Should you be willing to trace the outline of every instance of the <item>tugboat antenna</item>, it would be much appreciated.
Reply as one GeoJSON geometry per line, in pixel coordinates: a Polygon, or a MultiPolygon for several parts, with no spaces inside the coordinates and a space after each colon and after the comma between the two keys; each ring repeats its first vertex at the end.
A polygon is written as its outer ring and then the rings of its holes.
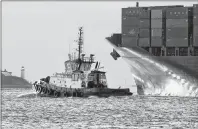
{"type": "Polygon", "coordinates": [[[83,27],[80,27],[79,30],[79,34],[78,47],[78,58],[80,59],[82,51],[83,43],[83,27]]]}
{"type": "Polygon", "coordinates": [[[70,53],[70,42],[69,44],[69,55],[70,53]]]}
{"type": "Polygon", "coordinates": [[[70,42],[69,45],[69,54],[68,54],[70,62],[72,59],[71,59],[70,46],[70,42]]]}

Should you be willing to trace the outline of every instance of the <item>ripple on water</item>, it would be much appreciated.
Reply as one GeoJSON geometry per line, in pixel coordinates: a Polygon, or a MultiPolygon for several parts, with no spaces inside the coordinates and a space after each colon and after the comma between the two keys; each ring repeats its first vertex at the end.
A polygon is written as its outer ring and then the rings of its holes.
{"type": "Polygon", "coordinates": [[[194,129],[198,128],[198,98],[192,97],[170,97],[144,96],[119,97],[101,98],[94,97],[86,98],[63,98],[31,97],[16,97],[22,94],[32,93],[32,90],[23,89],[25,90],[17,89],[7,90],[2,90],[2,128],[11,128],[15,129],[24,128],[24,129],[47,128],[57,129],[62,128],[95,128],[99,129],[110,128],[122,128],[126,129],[137,128],[147,129],[162,128],[168,128],[172,129],[173,128],[194,129]]]}

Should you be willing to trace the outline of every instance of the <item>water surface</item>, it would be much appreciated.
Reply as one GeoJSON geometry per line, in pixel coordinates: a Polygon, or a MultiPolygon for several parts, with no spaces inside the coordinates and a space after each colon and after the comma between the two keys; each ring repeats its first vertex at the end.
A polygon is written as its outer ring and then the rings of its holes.
{"type": "Polygon", "coordinates": [[[127,129],[170,129],[182,127],[184,129],[198,129],[198,98],[194,97],[189,97],[151,96],[141,96],[119,97],[100,98],[96,97],[82,98],[56,98],[38,97],[34,94],[32,89],[2,89],[2,129],[47,129],[67,129],[71,128],[94,129],[120,129],[118,128],[127,129]]]}

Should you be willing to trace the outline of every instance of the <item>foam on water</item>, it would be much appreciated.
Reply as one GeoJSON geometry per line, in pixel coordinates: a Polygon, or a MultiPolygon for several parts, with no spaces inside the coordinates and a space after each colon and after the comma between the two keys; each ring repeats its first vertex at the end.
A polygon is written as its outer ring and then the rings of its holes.
{"type": "Polygon", "coordinates": [[[121,50],[123,55],[122,56],[122,57],[128,64],[131,68],[131,70],[133,77],[137,80],[142,83],[144,83],[144,91],[146,95],[150,94],[151,95],[160,95],[165,96],[163,95],[180,96],[198,96],[198,80],[193,76],[187,76],[188,72],[177,68],[165,62],[161,62],[154,58],[149,55],[145,55],[145,53],[139,52],[139,51],[127,48],[123,48],[119,50],[121,50]],[[183,75],[185,74],[185,76],[180,76],[180,74],[183,75]]]}
{"type": "Polygon", "coordinates": [[[95,99],[100,97],[94,96],[90,96],[87,98],[91,99],[95,99]]]}
{"type": "Polygon", "coordinates": [[[34,93],[25,93],[24,95],[24,93],[17,96],[17,98],[33,98],[37,97],[37,94],[33,92],[34,93]]]}

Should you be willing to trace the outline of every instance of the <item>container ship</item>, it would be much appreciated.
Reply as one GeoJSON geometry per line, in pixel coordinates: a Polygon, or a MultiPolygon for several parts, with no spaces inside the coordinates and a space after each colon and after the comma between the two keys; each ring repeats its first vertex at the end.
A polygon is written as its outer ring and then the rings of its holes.
{"type": "Polygon", "coordinates": [[[135,82],[137,86],[137,92],[139,95],[150,94],[154,93],[157,94],[166,94],[186,92],[186,94],[191,95],[198,94],[198,81],[197,83],[198,75],[198,4],[193,4],[190,8],[182,5],[140,7],[138,1],[135,7],[122,8],[122,23],[121,27],[122,29],[121,33],[115,33],[108,37],[106,37],[107,41],[113,46],[113,52],[111,52],[111,56],[116,60],[121,57],[130,65],[131,69],[135,82]],[[178,88],[175,92],[174,90],[178,88]],[[184,89],[181,91],[182,87],[184,89]]]}

